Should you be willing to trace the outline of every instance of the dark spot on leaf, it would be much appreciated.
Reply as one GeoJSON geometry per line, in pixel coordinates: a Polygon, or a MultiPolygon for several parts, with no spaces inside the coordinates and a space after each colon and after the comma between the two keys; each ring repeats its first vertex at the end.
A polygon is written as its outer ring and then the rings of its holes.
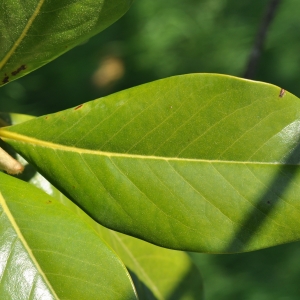
{"type": "Polygon", "coordinates": [[[78,105],[77,108],[76,106],[74,110],[76,110],[82,107],[84,105],[82,104],[78,105]]]}
{"type": "Polygon", "coordinates": [[[45,118],[47,121],[48,117],[48,116],[46,116],[45,118]]]}
{"type": "Polygon", "coordinates": [[[8,77],[6,73],[5,76],[3,80],[2,81],[3,85],[4,84],[9,82],[9,75],[8,77]]]}
{"type": "Polygon", "coordinates": [[[268,204],[270,204],[270,201],[267,201],[268,204]]]}
{"type": "Polygon", "coordinates": [[[279,97],[282,98],[285,94],[285,90],[283,89],[281,89],[280,92],[279,97]]]}
{"type": "Polygon", "coordinates": [[[26,65],[21,65],[19,68],[12,72],[11,71],[11,75],[15,76],[16,75],[21,72],[21,71],[26,69],[26,65]]]}
{"type": "Polygon", "coordinates": [[[53,203],[51,202],[53,201],[49,200],[45,203],[48,204],[53,203]]]}

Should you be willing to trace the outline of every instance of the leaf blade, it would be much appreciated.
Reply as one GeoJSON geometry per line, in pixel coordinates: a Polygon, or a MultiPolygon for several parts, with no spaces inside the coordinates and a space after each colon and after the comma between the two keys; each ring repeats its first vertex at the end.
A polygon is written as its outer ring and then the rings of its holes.
{"type": "Polygon", "coordinates": [[[27,74],[32,71],[49,62],[65,52],[109,26],[123,15],[128,9],[131,4],[131,0],[114,2],[105,0],[96,2],[88,0],[75,1],[71,0],[57,1],[29,0],[26,4],[9,1],[3,2],[0,14],[0,41],[1,45],[0,56],[0,86],[27,74]]]}
{"type": "Polygon", "coordinates": [[[96,220],[105,226],[165,247],[194,251],[213,252],[228,252],[249,251],[299,239],[298,222],[297,182],[299,174],[298,166],[299,158],[298,142],[299,130],[299,99],[287,92],[284,97],[280,97],[280,88],[268,84],[244,80],[222,75],[194,74],[165,79],[115,94],[60,113],[50,115],[16,126],[0,130],[0,135],[29,160],[36,163],[42,173],[96,220]]]}
{"type": "MultiPolygon", "coordinates": [[[[28,299],[29,295],[36,298],[42,292],[47,299],[59,299],[66,294],[73,299],[81,299],[87,295],[92,299],[112,299],[125,297],[129,299],[136,299],[127,272],[122,264],[113,253],[92,229],[78,219],[76,215],[49,196],[29,185],[1,173],[1,181],[0,185],[2,196],[0,200],[2,215],[6,217],[6,227],[1,223],[1,230],[5,232],[15,232],[14,235],[24,248],[13,249],[10,258],[17,262],[17,266],[9,264],[2,270],[2,280],[0,284],[1,295],[14,296],[18,299],[28,299]],[[43,280],[45,286],[42,286],[41,279],[37,278],[38,273],[43,280]]],[[[1,249],[6,248],[7,234],[3,234],[1,241],[1,249]]],[[[2,256],[2,262],[9,262],[9,257],[2,256]]]]}
{"type": "Polygon", "coordinates": [[[183,252],[169,250],[152,245],[143,241],[132,238],[113,231],[101,226],[94,221],[66,197],[52,186],[49,186],[44,178],[38,173],[35,179],[30,181],[35,185],[47,192],[80,216],[83,220],[95,228],[100,235],[115,251],[126,266],[130,271],[139,299],[169,299],[173,298],[188,299],[203,299],[203,285],[200,273],[187,254],[183,252]]]}
{"type": "Polygon", "coordinates": [[[156,246],[134,238],[115,232],[106,230],[104,233],[106,239],[129,269],[133,279],[140,299],[170,299],[174,298],[187,299],[203,299],[203,285],[201,276],[198,270],[186,253],[162,248],[156,246]]]}

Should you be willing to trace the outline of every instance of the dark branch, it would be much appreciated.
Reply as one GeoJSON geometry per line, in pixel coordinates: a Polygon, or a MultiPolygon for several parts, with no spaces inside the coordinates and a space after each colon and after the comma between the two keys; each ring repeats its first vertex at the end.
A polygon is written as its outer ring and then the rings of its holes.
{"type": "Polygon", "coordinates": [[[275,15],[276,10],[281,0],[270,0],[261,22],[261,24],[256,36],[255,42],[250,54],[248,61],[246,70],[244,74],[244,78],[252,79],[254,77],[261,54],[266,37],[268,29],[275,15]]]}

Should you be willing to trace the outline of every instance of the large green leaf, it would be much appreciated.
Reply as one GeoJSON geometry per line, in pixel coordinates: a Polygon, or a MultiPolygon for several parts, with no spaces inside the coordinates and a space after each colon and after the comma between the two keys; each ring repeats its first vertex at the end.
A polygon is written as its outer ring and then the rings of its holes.
{"type": "Polygon", "coordinates": [[[122,16],[128,9],[133,0],[101,0],[97,1],[91,0],[30,0],[24,1],[0,0],[0,86],[6,83],[24,75],[41,66],[47,63],[90,37],[103,30],[122,16]]]}
{"type": "Polygon", "coordinates": [[[129,270],[131,274],[140,300],[160,299],[161,300],[165,299],[198,300],[203,299],[203,285],[201,276],[197,268],[186,253],[162,248],[134,238],[116,232],[108,229],[98,224],[87,215],[72,202],[56,189],[44,178],[38,173],[30,180],[31,183],[47,192],[73,211],[96,230],[115,251],[129,270]]]}
{"type": "Polygon", "coordinates": [[[195,74],[169,78],[127,90],[65,111],[31,120],[22,124],[0,129],[0,135],[29,161],[34,162],[42,173],[98,222],[112,229],[138,237],[162,246],[178,249],[207,252],[226,252],[249,251],[300,239],[299,198],[299,150],[298,146],[300,106],[299,99],[287,92],[283,93],[280,88],[269,84],[245,80],[222,75],[195,74]]]}
{"type": "Polygon", "coordinates": [[[0,172],[0,237],[0,291],[1,299],[98,299],[136,299],[130,278],[124,266],[114,253],[91,227],[77,217],[77,215],[53,198],[36,188],[28,184],[0,172]]]}

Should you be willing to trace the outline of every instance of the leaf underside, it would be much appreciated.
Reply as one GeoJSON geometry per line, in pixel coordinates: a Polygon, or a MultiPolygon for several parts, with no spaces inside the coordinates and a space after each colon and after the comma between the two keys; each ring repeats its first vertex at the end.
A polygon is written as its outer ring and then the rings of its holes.
{"type": "Polygon", "coordinates": [[[225,253],[249,251],[298,240],[300,236],[299,217],[299,156],[298,142],[300,125],[299,120],[299,99],[286,91],[282,96],[280,88],[269,84],[245,80],[223,75],[203,74],[192,74],[164,79],[117,93],[62,112],[45,116],[17,125],[1,129],[0,136],[27,159],[36,165],[42,174],[98,222],[110,228],[148,241],[169,248],[212,253],[225,253]]]}

